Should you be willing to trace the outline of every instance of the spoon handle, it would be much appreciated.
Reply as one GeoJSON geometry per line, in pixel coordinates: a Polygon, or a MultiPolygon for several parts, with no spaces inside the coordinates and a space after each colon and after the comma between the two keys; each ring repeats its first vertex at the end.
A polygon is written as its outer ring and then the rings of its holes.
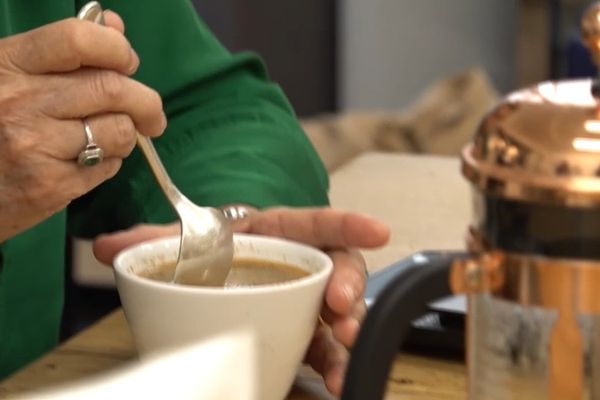
{"type": "Polygon", "coordinates": [[[137,144],[144,155],[160,187],[172,205],[178,204],[181,200],[182,195],[176,187],[169,176],[150,138],[137,133],[137,144]]]}

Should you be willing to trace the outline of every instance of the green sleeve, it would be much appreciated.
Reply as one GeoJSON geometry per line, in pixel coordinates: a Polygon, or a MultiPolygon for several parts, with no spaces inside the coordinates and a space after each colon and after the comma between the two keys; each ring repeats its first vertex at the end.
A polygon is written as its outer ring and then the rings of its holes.
{"type": "MultiPolygon", "coordinates": [[[[163,99],[169,125],[163,136],[155,141],[157,149],[175,183],[191,200],[201,205],[217,206],[230,203],[246,203],[260,208],[278,205],[301,206],[327,205],[328,177],[320,160],[300,127],[290,106],[278,86],[269,81],[261,61],[253,54],[231,55],[222,47],[197,16],[191,4],[183,0],[114,0],[103,2],[104,7],[118,12],[124,19],[128,38],[140,56],[141,66],[135,78],[159,91],[163,99]]],[[[73,234],[89,237],[108,231],[125,228],[139,222],[163,223],[174,220],[175,216],[156,184],[141,154],[137,149],[124,163],[118,175],[70,205],[69,225],[73,234]]]]}

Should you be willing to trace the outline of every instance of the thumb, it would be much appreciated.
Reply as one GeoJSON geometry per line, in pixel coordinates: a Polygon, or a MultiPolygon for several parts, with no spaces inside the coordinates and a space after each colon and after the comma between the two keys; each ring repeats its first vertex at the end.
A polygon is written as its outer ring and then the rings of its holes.
{"type": "Polygon", "coordinates": [[[129,247],[142,242],[162,237],[170,236],[179,234],[180,228],[178,223],[166,225],[148,225],[144,224],[135,226],[130,229],[109,234],[101,235],[94,240],[93,247],[94,256],[102,263],[108,265],[112,265],[113,260],[119,252],[129,247]]]}

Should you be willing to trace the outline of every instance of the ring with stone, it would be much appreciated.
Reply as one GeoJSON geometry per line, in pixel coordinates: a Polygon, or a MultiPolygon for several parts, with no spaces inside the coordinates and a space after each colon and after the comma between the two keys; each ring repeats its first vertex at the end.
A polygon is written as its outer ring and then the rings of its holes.
{"type": "Polygon", "coordinates": [[[220,208],[221,211],[226,218],[231,221],[235,221],[240,220],[245,218],[253,211],[253,207],[242,205],[229,205],[224,207],[220,208]]]}
{"type": "Polygon", "coordinates": [[[103,160],[104,153],[102,149],[95,143],[91,129],[87,121],[84,118],[83,122],[83,126],[86,139],[86,145],[84,149],[79,153],[78,158],[78,163],[79,165],[87,167],[95,165],[99,163],[103,160]]]}

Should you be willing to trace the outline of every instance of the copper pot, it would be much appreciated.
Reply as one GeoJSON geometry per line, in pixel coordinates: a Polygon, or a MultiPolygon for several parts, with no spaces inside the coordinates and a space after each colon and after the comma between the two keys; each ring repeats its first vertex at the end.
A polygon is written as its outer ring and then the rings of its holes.
{"type": "MultiPolygon", "coordinates": [[[[465,259],[454,259],[408,271],[394,280],[371,307],[352,354],[343,395],[344,400],[382,398],[392,360],[413,319],[424,311],[427,303],[451,292],[468,294],[467,335],[468,395],[471,400],[600,399],[600,79],[587,79],[543,83],[509,94],[482,121],[473,141],[462,151],[462,171],[473,187],[474,218],[468,230],[469,256],[465,259]]],[[[595,59],[600,62],[600,2],[586,12],[582,25],[584,38],[595,59]]]]}

